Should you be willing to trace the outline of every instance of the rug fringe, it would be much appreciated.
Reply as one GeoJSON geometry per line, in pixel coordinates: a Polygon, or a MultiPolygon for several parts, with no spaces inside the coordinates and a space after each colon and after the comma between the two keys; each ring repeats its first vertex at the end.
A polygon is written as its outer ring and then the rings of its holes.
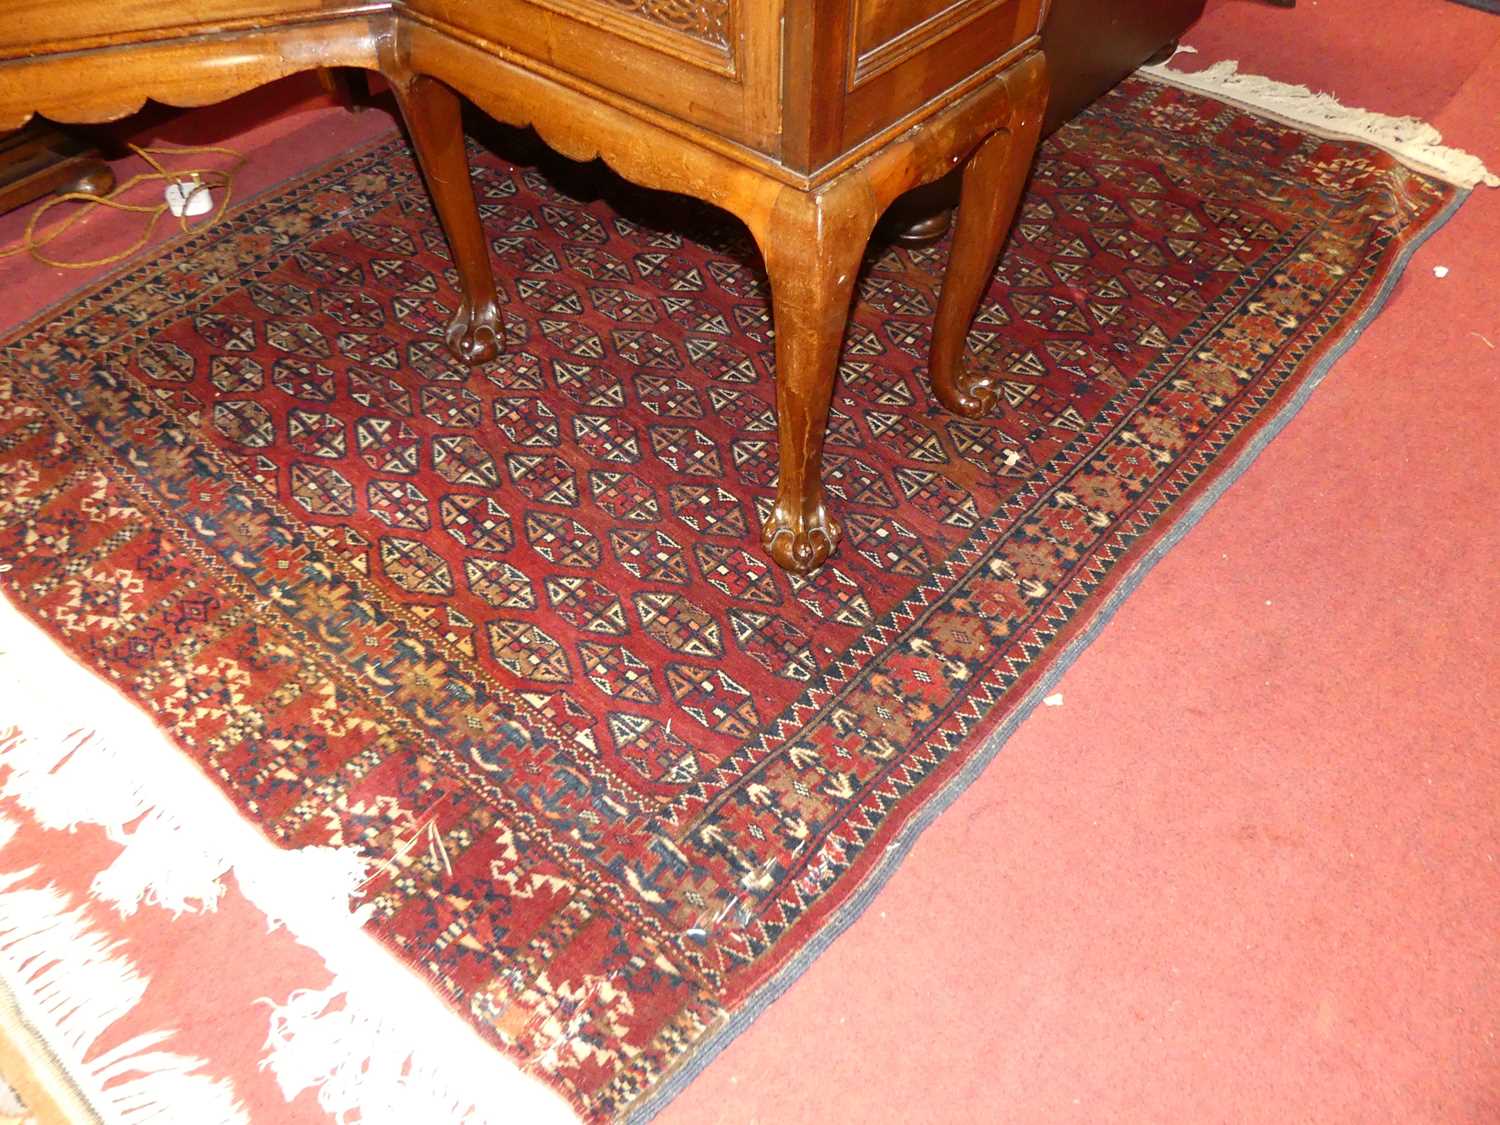
{"type": "Polygon", "coordinates": [[[412,1051],[413,1025],[401,999],[393,998],[383,1011],[349,1003],[337,983],[328,989],[298,991],[271,1013],[271,1052],[265,1063],[290,1097],[302,1089],[317,1086],[319,1104],[336,1115],[345,1106],[359,1105],[361,1125],[411,1125],[415,1122],[449,1123],[480,1119],[527,1123],[577,1120],[554,1093],[516,1070],[513,1076],[534,1086],[544,1097],[525,1090],[506,1090],[507,1080],[486,1081],[509,1064],[474,1035],[438,1050],[412,1051]],[[369,1095],[373,1075],[400,1075],[400,1081],[380,1083],[378,1098],[369,1095]],[[475,1106],[475,1084],[496,1089],[484,1095],[490,1106],[475,1106]]]}
{"type": "MultiPolygon", "coordinates": [[[[129,916],[144,902],[178,913],[214,909],[224,889],[222,877],[229,865],[227,856],[210,848],[213,838],[187,838],[182,826],[161,811],[163,806],[178,807],[183,795],[165,791],[171,780],[145,777],[132,750],[144,732],[124,733],[118,716],[99,720],[101,726],[121,733],[106,741],[91,731],[76,729],[79,710],[65,707],[43,687],[43,694],[19,691],[6,703],[4,721],[17,723],[13,730],[0,733],[0,761],[9,769],[1,791],[18,799],[44,828],[72,830],[81,824],[99,825],[122,849],[115,861],[95,878],[90,893],[129,916]]],[[[9,651],[0,653],[0,682],[14,682],[8,672],[12,662],[9,651]]]]}
{"type": "Polygon", "coordinates": [[[323,990],[298,992],[271,1011],[265,1065],[289,1099],[314,1086],[321,1106],[331,1114],[373,1125],[414,1122],[573,1122],[576,1116],[559,1095],[481,1039],[477,1032],[363,928],[372,906],[350,909],[368,878],[369,862],[354,848],[312,847],[284,851],[266,839],[192,761],[175,748],[144,712],[83,668],[0,595],[0,708],[11,731],[0,730],[0,765],[8,770],[1,788],[50,828],[100,825],[124,850],[93,884],[92,892],[126,914],[145,902],[175,911],[214,910],[231,872],[245,897],[269,919],[321,956],[334,980],[323,990]]]}
{"type": "Polygon", "coordinates": [[[1164,83],[1204,94],[1270,118],[1330,138],[1359,140],[1381,149],[1413,169],[1467,189],[1477,185],[1500,186],[1500,178],[1490,172],[1478,156],[1442,143],[1442,136],[1433,125],[1414,117],[1396,117],[1340,103],[1333,95],[1262,76],[1239,73],[1236,60],[1222,60],[1201,71],[1188,73],[1170,69],[1166,63],[1143,67],[1138,73],[1164,83]]]}
{"type": "MultiPolygon", "coordinates": [[[[95,1048],[111,1027],[137,1007],[149,984],[116,942],[91,927],[85,907],[75,907],[67,895],[50,884],[42,888],[19,886],[35,874],[35,868],[0,875],[0,970],[20,1014],[61,1064],[80,1094],[103,1120],[130,1123],[158,1120],[194,1121],[206,1125],[249,1125],[249,1117],[229,1081],[198,1073],[207,1061],[157,1049],[175,1033],[164,1030],[137,1035],[101,1053],[95,1048]]],[[[8,842],[15,825],[7,823],[1,836],[8,842]]]]}

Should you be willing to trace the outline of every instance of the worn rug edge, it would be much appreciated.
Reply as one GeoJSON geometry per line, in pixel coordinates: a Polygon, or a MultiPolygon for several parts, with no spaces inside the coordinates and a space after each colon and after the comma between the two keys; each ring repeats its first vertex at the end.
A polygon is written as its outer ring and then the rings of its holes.
{"type": "MultiPolygon", "coordinates": [[[[263,1066],[272,1071],[288,1100],[312,1087],[322,1108],[342,1120],[351,1113],[367,1125],[431,1122],[571,1122],[577,1118],[560,1094],[490,1044],[424,980],[363,927],[367,913],[350,907],[367,878],[367,860],[351,848],[282,849],[265,836],[139,706],[80,664],[0,593],[0,791],[29,811],[43,827],[100,826],[124,851],[94,882],[93,897],[129,914],[144,903],[174,911],[214,909],[230,873],[251,905],[321,957],[334,980],[326,988],[299,990],[270,1010],[263,1066]]],[[[38,1003],[25,980],[5,971],[5,983],[24,1010],[38,1003]]]]}

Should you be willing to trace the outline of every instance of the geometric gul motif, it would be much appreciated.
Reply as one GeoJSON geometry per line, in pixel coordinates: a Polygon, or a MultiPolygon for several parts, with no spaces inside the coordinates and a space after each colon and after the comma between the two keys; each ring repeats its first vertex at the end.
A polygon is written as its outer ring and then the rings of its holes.
{"type": "Polygon", "coordinates": [[[759,553],[752,553],[744,547],[732,547],[725,544],[703,542],[695,545],[694,552],[701,574],[706,581],[729,597],[766,605],[777,605],[783,600],[772,569],[759,553]]]}
{"type": "Polygon", "coordinates": [[[659,701],[659,695],[652,679],[649,666],[625,647],[585,641],[578,648],[583,673],[605,696],[645,704],[653,704],[659,701]]]}
{"type": "Polygon", "coordinates": [[[465,434],[436,436],[432,442],[433,466],[436,472],[451,484],[490,488],[499,488],[500,476],[493,459],[475,439],[465,434]]]}
{"type": "Polygon", "coordinates": [[[515,542],[509,515],[491,495],[477,495],[450,493],[442,498],[439,507],[440,520],[445,531],[461,544],[469,549],[490,552],[508,552],[515,542]]]}
{"type": "Polygon", "coordinates": [[[538,626],[529,622],[503,620],[486,623],[486,630],[495,660],[503,667],[517,676],[548,683],[560,683],[568,681],[571,677],[566,653],[556,640],[538,626]]]}
{"type": "Polygon", "coordinates": [[[362,418],[356,423],[355,430],[357,448],[362,459],[375,471],[405,474],[413,474],[418,470],[421,440],[406,422],[394,419],[374,418],[362,418]]]}
{"type": "Polygon", "coordinates": [[[549,562],[562,566],[591,568],[599,565],[602,553],[598,538],[583,525],[561,514],[533,510],[526,515],[524,529],[528,541],[536,552],[549,562]]]}
{"type": "Polygon", "coordinates": [[[310,514],[325,517],[346,517],[352,515],[355,509],[353,486],[346,477],[330,466],[299,462],[292,465],[289,473],[291,497],[310,514]]]}
{"type": "Polygon", "coordinates": [[[869,624],[872,619],[871,610],[868,600],[858,584],[837,566],[827,565],[809,575],[789,575],[794,593],[799,601],[821,619],[861,628],[869,624]]]}
{"type": "Polygon", "coordinates": [[[773,674],[800,681],[810,680],[817,667],[808,636],[783,616],[769,612],[732,607],[729,611],[729,623],[736,642],[754,660],[773,674]]]}
{"type": "Polygon", "coordinates": [[[216,356],[210,363],[210,379],[217,390],[224,394],[249,393],[260,389],[264,383],[264,368],[262,364],[247,356],[216,356]]]}
{"type": "Polygon", "coordinates": [[[638,522],[654,522],[660,518],[660,505],[654,490],[646,481],[633,473],[605,470],[591,470],[588,475],[589,490],[594,502],[615,520],[638,522]]]}
{"type": "Polygon", "coordinates": [[[672,652],[686,655],[715,658],[723,655],[722,629],[712,614],[683,595],[664,592],[645,592],[634,595],[637,613],[647,633],[672,652]]]}
{"type": "Polygon", "coordinates": [[[638,438],[634,430],[627,424],[614,416],[579,414],[572,419],[574,439],[581,452],[588,456],[602,461],[620,463],[633,463],[639,461],[641,456],[638,438]]]}
{"type": "Polygon", "coordinates": [[[645,716],[619,712],[608,715],[607,727],[618,755],[646,780],[683,784],[690,783],[698,777],[703,767],[689,743],[672,732],[669,725],[645,716]]]}
{"type": "Polygon", "coordinates": [[[624,528],[611,531],[609,537],[612,550],[620,565],[638,580],[686,586],[691,577],[682,545],[666,533],[658,529],[636,528],[624,528]]]}
{"type": "Polygon", "coordinates": [[[675,703],[711,730],[738,738],[748,738],[759,726],[759,715],[750,693],[720,668],[710,668],[686,664],[668,664],[666,670],[667,687],[675,703]]]}
{"type": "Polygon", "coordinates": [[[512,454],[505,459],[514,486],[519,493],[532,501],[569,507],[576,507],[580,498],[575,474],[567,462],[554,455],[512,454]]]}
{"type": "Polygon", "coordinates": [[[919,537],[902,523],[890,517],[861,512],[850,512],[844,522],[849,544],[880,571],[920,578],[929,571],[931,564],[929,552],[919,537]]]}
{"type": "Polygon", "coordinates": [[[690,475],[722,477],[724,472],[717,445],[713,439],[695,427],[654,425],[649,428],[652,447],[657,456],[674,471],[690,475]]]}
{"type": "Polygon", "coordinates": [[[428,499],[415,484],[409,481],[375,480],[367,485],[367,501],[371,514],[389,527],[425,531],[432,525],[428,499]]]}
{"type": "Polygon", "coordinates": [[[334,371],[324,365],[293,357],[276,359],[272,368],[272,378],[275,386],[290,397],[306,401],[326,402],[334,400],[336,387],[334,371]]]}
{"type": "Polygon", "coordinates": [[[439,596],[450,596],[454,593],[453,577],[447,562],[420,541],[391,535],[380,540],[380,560],[386,575],[397,585],[413,594],[439,596]]]}
{"type": "Polygon", "coordinates": [[[341,458],[347,454],[347,436],[344,422],[328,412],[294,409],[287,416],[288,437],[291,448],[308,456],[329,459],[341,458]]]}
{"type": "Polygon", "coordinates": [[[464,559],[464,574],[466,586],[474,596],[490,606],[506,609],[536,609],[537,599],[530,579],[518,568],[507,561],[478,557],[464,559]]]}
{"type": "Polygon", "coordinates": [[[544,584],[550,607],[559,618],[581,631],[612,636],[624,635],[628,627],[623,606],[617,596],[592,578],[570,575],[561,575],[547,578],[544,584]]]}
{"type": "Polygon", "coordinates": [[[680,484],[669,487],[669,498],[674,512],[688,527],[697,532],[742,540],[748,532],[748,525],[740,502],[734,493],[718,485],[699,485],[680,484]]]}
{"type": "Polygon", "coordinates": [[[259,403],[249,400],[223,400],[215,403],[213,409],[213,423],[216,430],[232,443],[252,448],[265,448],[274,442],[274,424],[270,415],[259,403]]]}

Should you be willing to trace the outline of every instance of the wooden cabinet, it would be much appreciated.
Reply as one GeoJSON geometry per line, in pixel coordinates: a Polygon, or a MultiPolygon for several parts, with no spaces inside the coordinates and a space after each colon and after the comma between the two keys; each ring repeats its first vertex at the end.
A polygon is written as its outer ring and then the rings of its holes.
{"type": "Polygon", "coordinates": [[[418,0],[408,6],[410,18],[435,32],[484,45],[500,45],[524,55],[527,63],[565,83],[693,123],[763,151],[774,152],[778,121],[777,76],[779,57],[773,6],[733,0],[493,0],[481,4],[463,0],[418,0]]]}
{"type": "Polygon", "coordinates": [[[383,72],[395,90],[459,269],[464,298],[447,336],[455,353],[472,363],[497,355],[499,314],[489,256],[466,172],[456,90],[505,122],[533,126],[546,142],[573,158],[601,157],[620,174],[643,185],[691,194],[730,210],[745,222],[764,254],[775,318],[780,472],[776,504],[763,529],[763,544],[779,564],[801,572],[817,567],[837,545],[839,524],[825,506],[821,477],[823,435],[855,277],[874,222],[898,195],[962,166],[962,192],[954,249],[935,324],[931,370],[936,396],[951,409],[977,415],[993,404],[991,387],[962,369],[963,339],[1012,217],[1038,134],[1046,98],[1045,67],[1039,45],[1044,0],[414,0],[360,5],[321,0],[197,0],[185,9],[151,0],[84,0],[64,5],[24,0],[10,5],[0,33],[0,129],[18,126],[35,110],[60,121],[95,121],[123,115],[150,97],[173,104],[202,104],[309,66],[357,66],[383,72]]]}

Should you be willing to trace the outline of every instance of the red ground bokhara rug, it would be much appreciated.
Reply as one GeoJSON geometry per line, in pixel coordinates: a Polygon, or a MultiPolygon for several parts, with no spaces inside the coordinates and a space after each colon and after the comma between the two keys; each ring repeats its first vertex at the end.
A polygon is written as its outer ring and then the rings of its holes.
{"type": "Polygon", "coordinates": [[[856,914],[914,833],[973,774],[1128,583],[1292,410],[1461,194],[1360,145],[1319,139],[1169,87],[1135,79],[1045,145],[1008,251],[970,339],[973,360],[1003,378],[1004,409],[985,422],[949,416],[929,396],[924,368],[944,249],[875,251],[859,290],[831,420],[825,478],[847,531],[837,556],[809,580],[770,567],[754,540],[777,471],[767,287],[747,233],[707,208],[619,187],[607,200],[574,199],[541,173],[478,154],[476,183],[500,272],[510,352],[474,373],[454,367],[438,338],[456,298],[442,238],[402,141],[394,138],[248,204],[225,225],[133,266],[7,339],[0,381],[0,584],[33,619],[150,711],[266,834],[287,845],[350,843],[396,863],[369,887],[373,929],[490,1038],[594,1119],[650,1111],[856,914]],[[442,847],[401,848],[415,825],[431,826],[442,847]]]}

